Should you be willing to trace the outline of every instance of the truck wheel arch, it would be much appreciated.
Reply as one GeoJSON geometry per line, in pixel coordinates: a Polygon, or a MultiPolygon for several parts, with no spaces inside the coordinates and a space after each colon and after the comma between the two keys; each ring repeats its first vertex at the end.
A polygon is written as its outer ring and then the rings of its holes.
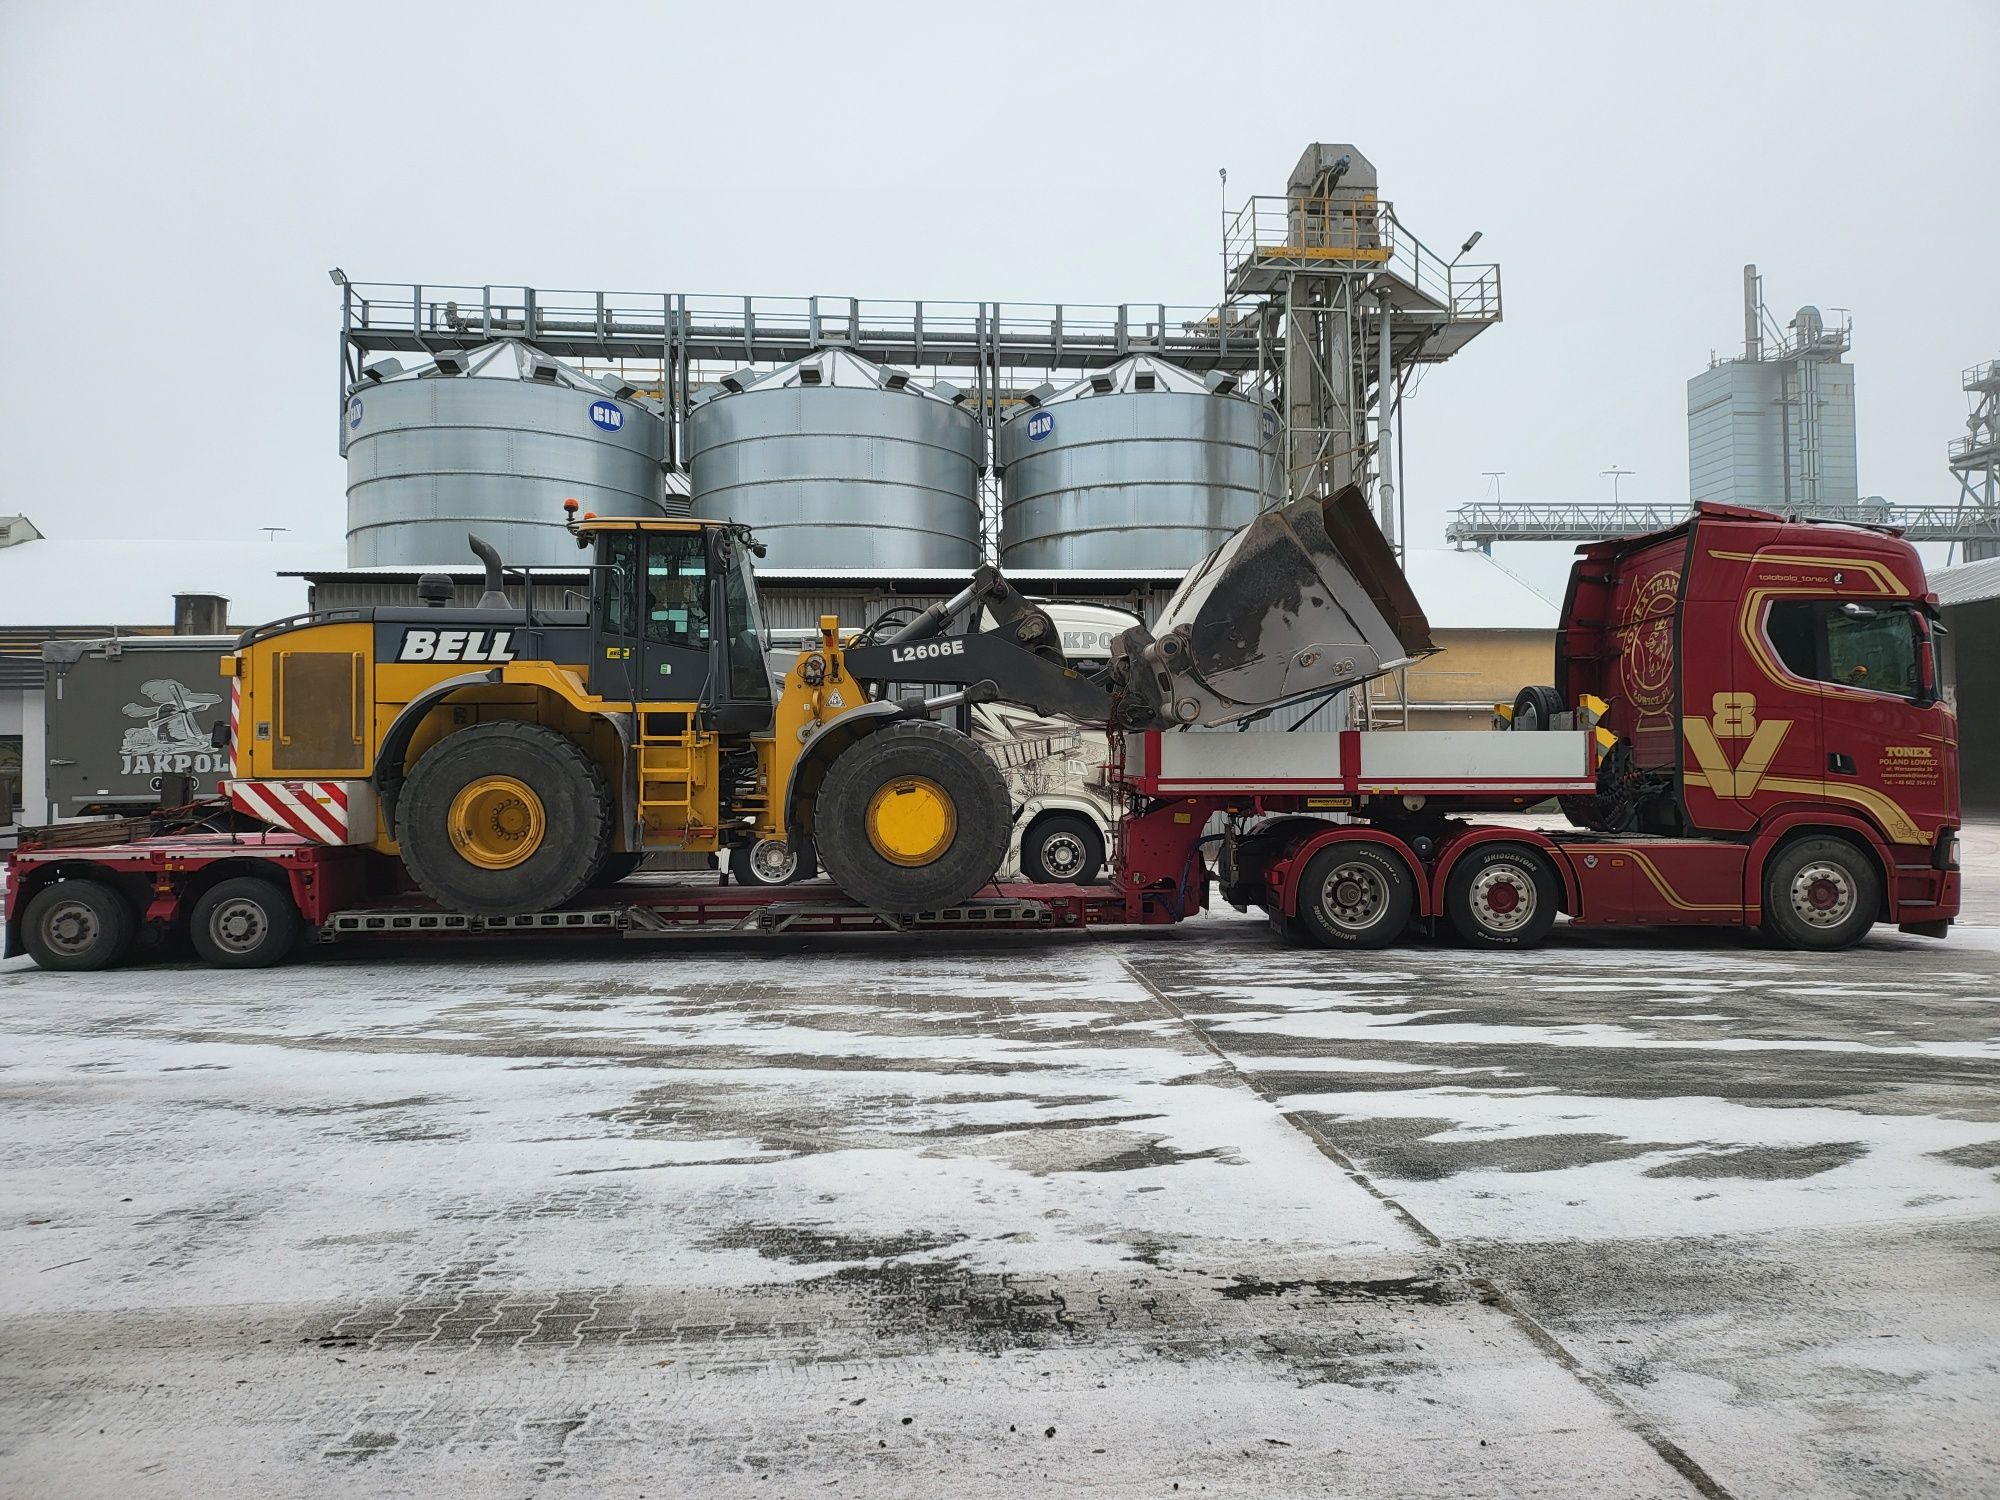
{"type": "Polygon", "coordinates": [[[1753,839],[1745,866],[1743,899],[1747,924],[1762,921],[1762,892],[1766,869],[1771,859],[1784,847],[1806,837],[1835,837],[1855,845],[1873,863],[1883,896],[1876,920],[1890,922],[1898,920],[1895,876],[1896,862],[1892,851],[1875,828],[1861,817],[1821,808],[1795,811],[1776,818],[1753,839]]]}
{"type": "Polygon", "coordinates": [[[1317,853],[1337,842],[1364,842],[1388,848],[1408,866],[1413,881],[1416,917],[1435,916],[1437,909],[1432,880],[1415,853],[1405,841],[1386,831],[1362,825],[1332,824],[1324,832],[1311,835],[1292,848],[1286,856],[1286,866],[1277,893],[1279,910],[1289,918],[1296,916],[1299,882],[1305,867],[1317,853]]]}
{"type": "Polygon", "coordinates": [[[1489,827],[1478,829],[1454,839],[1447,845],[1430,878],[1431,884],[1424,898],[1431,903],[1425,914],[1434,915],[1443,910],[1444,894],[1454,866],[1468,853],[1482,846],[1497,843],[1521,844],[1538,851],[1557,876],[1563,892],[1561,910],[1572,915],[1579,914],[1581,902],[1575,874],[1561,847],[1538,830],[1522,828],[1489,827]]]}

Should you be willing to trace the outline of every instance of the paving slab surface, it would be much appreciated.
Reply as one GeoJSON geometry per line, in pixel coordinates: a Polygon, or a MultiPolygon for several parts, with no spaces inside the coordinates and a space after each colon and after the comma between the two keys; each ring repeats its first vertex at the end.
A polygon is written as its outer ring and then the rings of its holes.
{"type": "MultiPolygon", "coordinates": [[[[1803,958],[1733,938],[1604,940],[1562,930],[1540,954],[1491,956],[1433,946],[1345,956],[1281,947],[1259,922],[1224,916],[1165,933],[1061,939],[875,939],[331,952],[254,976],[169,965],[70,977],[0,962],[0,1490],[11,1495],[1324,1495],[1387,1496],[1984,1495],[1999,1492],[2000,927],[1967,925],[1942,944],[1883,932],[1849,955],[1803,958]]],[[[1985,833],[1967,841],[1984,868],[2000,862],[1985,833]]]]}

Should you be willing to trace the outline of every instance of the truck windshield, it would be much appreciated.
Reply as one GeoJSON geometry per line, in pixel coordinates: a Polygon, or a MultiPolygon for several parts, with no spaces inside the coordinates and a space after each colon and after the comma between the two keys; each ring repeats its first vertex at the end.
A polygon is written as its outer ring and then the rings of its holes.
{"type": "Polygon", "coordinates": [[[1770,605],[1768,636],[1788,670],[1805,679],[1916,698],[1922,694],[1918,655],[1919,637],[1913,608],[1905,604],[1860,605],[1861,613],[1849,613],[1849,602],[1830,600],[1779,600],[1770,605]]]}

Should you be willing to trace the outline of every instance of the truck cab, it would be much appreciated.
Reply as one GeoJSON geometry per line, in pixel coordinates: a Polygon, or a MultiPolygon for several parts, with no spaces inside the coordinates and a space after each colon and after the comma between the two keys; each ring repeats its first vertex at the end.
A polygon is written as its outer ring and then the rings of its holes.
{"type": "Polygon", "coordinates": [[[1556,690],[1566,704],[1591,693],[1609,705],[1600,722],[1620,740],[1585,821],[1605,829],[1762,843],[1807,826],[1866,842],[1883,868],[1885,902],[1918,926],[1944,904],[1959,824],[1956,719],[1943,696],[1936,648],[1937,608],[1914,547],[1892,533],[1850,525],[1798,522],[1764,511],[1702,503],[1688,522],[1664,532],[1585,546],[1571,573],[1558,645],[1556,690]]]}

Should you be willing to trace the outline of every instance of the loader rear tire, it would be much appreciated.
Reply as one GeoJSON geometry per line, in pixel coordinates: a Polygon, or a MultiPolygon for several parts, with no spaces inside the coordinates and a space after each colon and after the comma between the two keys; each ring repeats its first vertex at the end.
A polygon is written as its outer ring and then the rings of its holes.
{"type": "Polygon", "coordinates": [[[399,808],[397,834],[404,862],[419,886],[443,907],[473,915],[508,916],[559,908],[584,890],[606,862],[611,834],[610,799],[601,773],[578,746],[553,729],[522,720],[480,725],[451,734],[422,755],[411,772],[399,808]]]}
{"type": "Polygon", "coordinates": [[[929,721],[904,721],[870,733],[838,753],[819,791],[812,838],[827,872],[848,896],[875,910],[899,914],[933,911],[960,903],[990,881],[1006,855],[1010,839],[1011,801],[998,769],[970,737],[929,721]]]}

